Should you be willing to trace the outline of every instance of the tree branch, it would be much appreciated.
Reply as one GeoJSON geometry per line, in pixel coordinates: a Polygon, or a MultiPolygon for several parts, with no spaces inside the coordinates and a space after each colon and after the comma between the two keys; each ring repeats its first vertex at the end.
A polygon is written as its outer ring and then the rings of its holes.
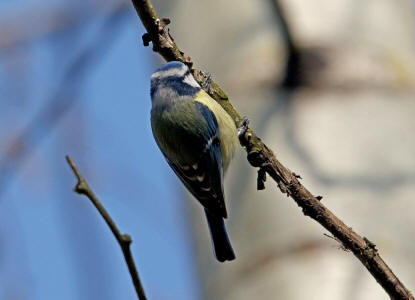
{"type": "MultiPolygon", "coordinates": [[[[247,159],[253,167],[258,167],[270,175],[277,183],[281,191],[294,199],[305,215],[310,217],[317,221],[357,257],[389,295],[393,299],[415,299],[383,260],[379,254],[374,244],[367,239],[363,238],[346,225],[320,202],[321,197],[315,197],[298,180],[299,176],[292,172],[281,164],[270,149],[249,128],[240,141],[247,151],[247,159]]],[[[165,27],[170,21],[166,19],[159,19],[150,1],[146,0],[131,0],[141,20],[147,31],[143,36],[144,45],[148,45],[151,40],[153,46],[153,50],[161,55],[168,61],[176,60],[187,64],[195,78],[202,86],[206,77],[204,73],[194,68],[191,59],[180,50],[165,27]]],[[[228,112],[238,127],[243,120],[228,100],[227,95],[212,79],[208,93],[228,112]]],[[[258,182],[264,182],[263,174],[258,182]]]]}
{"type": "Polygon", "coordinates": [[[119,230],[114,222],[108,213],[89,187],[87,183],[84,179],[74,163],[70,157],[66,156],[67,161],[75,175],[78,181],[74,189],[76,193],[84,195],[89,198],[107,224],[120,246],[122,251],[130,273],[131,278],[133,282],[139,300],[145,300],[147,299],[144,292],[130,249],[130,245],[132,242],[131,237],[127,234],[121,234],[119,230]]]}

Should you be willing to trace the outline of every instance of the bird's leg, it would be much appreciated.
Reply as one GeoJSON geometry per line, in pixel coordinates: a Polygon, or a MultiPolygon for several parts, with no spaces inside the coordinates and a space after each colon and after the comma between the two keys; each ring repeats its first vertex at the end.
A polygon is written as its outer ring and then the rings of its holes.
{"type": "Polygon", "coordinates": [[[206,90],[204,91],[209,92],[211,85],[211,77],[212,77],[210,73],[206,73],[205,79],[202,85],[203,90],[206,90]]]}
{"type": "Polygon", "coordinates": [[[248,129],[249,121],[249,119],[245,116],[244,116],[240,124],[237,129],[239,139],[241,139],[245,134],[248,129]]]}

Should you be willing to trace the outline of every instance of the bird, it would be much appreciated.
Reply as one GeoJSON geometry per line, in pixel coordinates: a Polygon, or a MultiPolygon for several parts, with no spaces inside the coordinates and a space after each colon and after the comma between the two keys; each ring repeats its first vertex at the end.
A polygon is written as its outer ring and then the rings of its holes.
{"type": "Polygon", "coordinates": [[[228,216],[225,203],[223,183],[225,175],[238,144],[238,131],[232,117],[197,83],[186,64],[178,61],[171,61],[158,68],[151,76],[151,87],[150,91],[152,104],[151,113],[151,124],[153,135],[158,146],[169,165],[187,189],[202,205],[204,209],[216,258],[220,262],[230,261],[236,258],[227,233],[224,221],[228,216]]]}

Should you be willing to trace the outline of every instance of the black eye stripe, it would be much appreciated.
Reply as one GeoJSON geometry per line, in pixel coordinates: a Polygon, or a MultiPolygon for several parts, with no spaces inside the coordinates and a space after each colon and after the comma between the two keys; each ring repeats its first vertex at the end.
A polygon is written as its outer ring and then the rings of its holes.
{"type": "Polygon", "coordinates": [[[166,84],[167,87],[171,87],[174,91],[176,91],[178,95],[183,96],[188,95],[192,95],[196,93],[201,89],[197,87],[194,87],[188,84],[183,82],[184,77],[182,78],[176,78],[169,80],[166,84]]]}
{"type": "Polygon", "coordinates": [[[200,91],[200,87],[196,87],[189,84],[183,81],[185,77],[169,76],[161,79],[153,79],[151,83],[151,96],[153,96],[159,88],[169,88],[176,92],[179,96],[183,96],[192,95],[200,91]]]}

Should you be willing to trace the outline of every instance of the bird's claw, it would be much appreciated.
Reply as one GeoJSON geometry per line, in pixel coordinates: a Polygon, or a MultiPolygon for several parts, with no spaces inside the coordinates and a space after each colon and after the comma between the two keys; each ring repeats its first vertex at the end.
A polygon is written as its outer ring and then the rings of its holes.
{"type": "Polygon", "coordinates": [[[244,136],[248,129],[249,123],[249,119],[245,116],[244,116],[240,124],[237,129],[238,133],[238,137],[240,138],[244,136]]]}
{"type": "Polygon", "coordinates": [[[212,77],[210,73],[206,73],[205,80],[202,85],[203,90],[206,90],[204,91],[209,92],[211,85],[211,77],[212,77]]]}

